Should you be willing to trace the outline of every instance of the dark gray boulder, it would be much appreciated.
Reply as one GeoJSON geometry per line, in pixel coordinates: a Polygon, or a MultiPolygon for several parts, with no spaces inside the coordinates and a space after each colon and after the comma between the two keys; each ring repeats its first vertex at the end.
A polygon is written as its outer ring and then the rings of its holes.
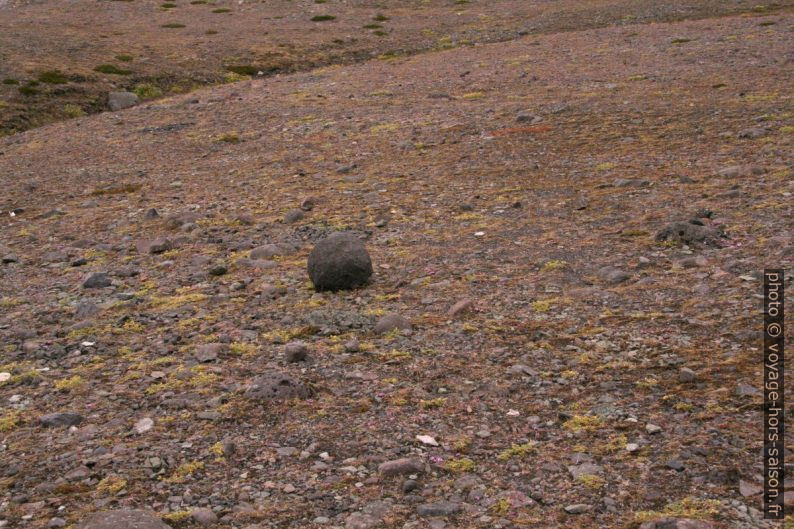
{"type": "Polygon", "coordinates": [[[373,271],[371,260],[369,255],[361,240],[351,233],[334,233],[317,243],[308,258],[308,272],[316,291],[334,291],[354,288],[365,285],[368,281],[373,271]]]}

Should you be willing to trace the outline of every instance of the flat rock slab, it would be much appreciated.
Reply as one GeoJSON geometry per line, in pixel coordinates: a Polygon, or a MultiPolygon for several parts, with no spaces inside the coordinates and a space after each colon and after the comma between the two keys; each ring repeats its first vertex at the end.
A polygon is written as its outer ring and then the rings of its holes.
{"type": "Polygon", "coordinates": [[[305,399],[310,397],[314,393],[309,386],[283,373],[271,373],[255,378],[245,391],[245,395],[249,398],[256,400],[276,400],[305,399]]]}

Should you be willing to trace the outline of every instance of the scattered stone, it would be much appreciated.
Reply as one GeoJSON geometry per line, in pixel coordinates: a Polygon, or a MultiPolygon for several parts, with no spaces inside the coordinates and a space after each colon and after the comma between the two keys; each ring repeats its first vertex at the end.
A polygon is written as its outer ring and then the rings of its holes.
{"type": "Polygon", "coordinates": [[[404,481],[402,485],[402,489],[403,493],[409,493],[417,489],[418,487],[418,482],[412,479],[408,479],[404,481]]]}
{"type": "Polygon", "coordinates": [[[216,361],[221,353],[225,352],[227,345],[222,343],[209,343],[198,346],[194,355],[197,361],[204,363],[216,361]]]}
{"type": "Polygon", "coordinates": [[[744,129],[738,132],[737,137],[744,139],[755,139],[760,138],[768,134],[768,129],[764,128],[755,127],[744,129]]]}
{"type": "Polygon", "coordinates": [[[666,462],[665,467],[669,468],[678,472],[679,472],[683,471],[685,467],[683,463],[678,460],[674,459],[666,462]]]}
{"type": "Polygon", "coordinates": [[[349,289],[365,285],[368,281],[373,271],[370,257],[363,243],[352,234],[339,232],[331,235],[317,243],[308,258],[308,272],[316,291],[349,289]]]}
{"type": "Polygon", "coordinates": [[[460,314],[473,310],[474,306],[473,300],[468,299],[463,299],[454,304],[448,311],[447,314],[450,317],[455,317],[460,314]]]}
{"type": "Polygon", "coordinates": [[[273,244],[269,244],[261,246],[255,248],[250,252],[249,257],[254,260],[267,259],[271,259],[276,256],[286,255],[287,251],[279,245],[273,244]]]}
{"type": "Polygon", "coordinates": [[[345,351],[349,353],[355,353],[359,351],[360,349],[360,345],[357,339],[352,339],[345,342],[344,347],[345,351]]]}
{"type": "Polygon", "coordinates": [[[630,453],[634,453],[638,451],[640,446],[636,443],[630,443],[625,446],[626,450],[630,453]]]}
{"type": "Polygon", "coordinates": [[[206,508],[196,508],[191,511],[191,519],[200,525],[206,526],[211,525],[217,523],[218,519],[217,515],[210,509],[206,508]]]}
{"type": "Polygon", "coordinates": [[[152,240],[136,242],[136,249],[139,254],[160,254],[173,248],[173,243],[168,239],[163,237],[152,240]]]}
{"type": "Polygon", "coordinates": [[[411,329],[411,324],[407,319],[396,313],[389,313],[380,318],[380,319],[376,324],[373,331],[378,334],[384,334],[396,330],[407,330],[411,329]]]}
{"type": "Polygon", "coordinates": [[[96,288],[104,288],[109,286],[112,284],[110,279],[107,274],[102,272],[98,272],[90,275],[83,283],[83,287],[87,289],[96,288]]]}
{"type": "Polygon", "coordinates": [[[307,360],[308,348],[306,344],[300,341],[294,341],[285,345],[284,350],[285,360],[289,363],[296,363],[307,360]]]}
{"type": "Polygon", "coordinates": [[[711,523],[701,520],[683,518],[663,517],[651,521],[645,522],[640,525],[640,529],[711,529],[714,527],[711,523]]]}
{"type": "Polygon", "coordinates": [[[516,116],[516,122],[523,123],[535,124],[544,121],[542,117],[532,113],[528,111],[520,111],[516,116]]]}
{"type": "Polygon", "coordinates": [[[574,480],[582,476],[587,475],[601,475],[603,472],[603,468],[593,463],[585,462],[578,465],[567,466],[567,468],[571,475],[574,480]]]}
{"type": "Polygon", "coordinates": [[[85,419],[80,414],[71,412],[60,412],[58,413],[53,413],[44,415],[38,418],[40,424],[46,427],[73,426],[81,423],[85,419]]]}
{"type": "Polygon", "coordinates": [[[688,368],[684,367],[679,370],[679,381],[683,383],[691,383],[697,380],[697,376],[696,372],[688,368]]]}
{"type": "Polygon", "coordinates": [[[54,517],[49,520],[47,524],[47,528],[50,529],[56,529],[64,527],[68,524],[67,523],[64,519],[56,517],[54,517]]]}
{"type": "Polygon", "coordinates": [[[116,92],[111,92],[108,96],[108,106],[111,111],[117,111],[138,105],[140,101],[138,96],[135,93],[123,91],[118,91],[116,92]]]}
{"type": "Polygon", "coordinates": [[[449,501],[437,501],[439,502],[428,503],[417,506],[417,514],[421,517],[440,517],[453,515],[461,511],[462,507],[460,503],[449,501]]]}
{"type": "Polygon", "coordinates": [[[750,164],[746,164],[744,165],[737,165],[724,168],[718,171],[718,175],[724,178],[734,178],[756,176],[762,175],[766,173],[766,169],[761,166],[750,164]]]}
{"type": "Polygon", "coordinates": [[[213,266],[209,270],[209,275],[217,277],[225,275],[228,271],[227,265],[220,263],[213,266]]]}
{"type": "Polygon", "coordinates": [[[632,276],[628,273],[612,266],[607,266],[599,269],[597,276],[603,281],[610,284],[618,284],[627,281],[632,276]]]}
{"type": "Polygon", "coordinates": [[[300,209],[292,209],[285,214],[284,221],[285,223],[290,224],[297,222],[304,219],[305,215],[304,211],[300,209]]]}
{"type": "Polygon", "coordinates": [[[424,472],[424,465],[421,460],[414,458],[403,458],[382,463],[378,466],[378,470],[384,477],[392,477],[400,475],[405,475],[418,474],[424,472]]]}
{"type": "Polygon", "coordinates": [[[646,426],[646,432],[651,435],[660,433],[663,429],[659,426],[651,423],[647,423],[646,426]]]}
{"type": "Polygon", "coordinates": [[[417,435],[416,438],[418,440],[422,443],[426,445],[435,446],[439,446],[439,444],[434,437],[427,435],[417,435]]]}
{"type": "Polygon", "coordinates": [[[301,201],[300,206],[299,206],[301,210],[306,211],[311,211],[314,207],[316,202],[314,198],[310,197],[306,197],[301,201]]]}
{"type": "Polygon", "coordinates": [[[710,245],[714,246],[718,245],[719,241],[724,236],[721,232],[714,228],[706,226],[699,222],[688,221],[690,222],[674,222],[667,225],[657,233],[655,237],[657,241],[672,241],[691,246],[696,246],[701,245],[706,246],[710,245]]]}
{"type": "Polygon", "coordinates": [[[374,527],[380,523],[379,519],[373,516],[360,512],[354,512],[347,517],[345,521],[345,529],[369,529],[374,527]]]}
{"type": "Polygon", "coordinates": [[[592,505],[586,504],[573,504],[565,507],[564,509],[566,513],[571,514],[582,514],[588,512],[592,509],[592,505]]]}
{"type": "Polygon", "coordinates": [[[283,373],[271,373],[255,378],[245,390],[245,395],[249,398],[256,400],[276,400],[305,399],[310,397],[313,393],[312,389],[308,386],[298,381],[283,373]]]}
{"type": "Polygon", "coordinates": [[[77,525],[76,529],[172,529],[155,515],[147,511],[139,510],[124,510],[98,512],[94,513],[77,525]]]}
{"type": "Polygon", "coordinates": [[[749,384],[741,382],[737,384],[736,391],[737,396],[742,397],[749,397],[761,395],[762,392],[754,386],[749,384]]]}
{"type": "Polygon", "coordinates": [[[758,495],[763,492],[763,487],[760,485],[742,480],[740,480],[739,485],[739,490],[740,494],[744,497],[750,497],[758,495]]]}
{"type": "Polygon", "coordinates": [[[153,428],[154,424],[153,419],[147,417],[141,419],[134,425],[134,429],[136,433],[141,434],[145,433],[149,431],[153,428]]]}
{"type": "Polygon", "coordinates": [[[8,253],[4,255],[3,255],[1,259],[0,260],[1,260],[3,264],[10,264],[19,262],[19,259],[17,255],[12,253],[8,253]]]}
{"type": "Polygon", "coordinates": [[[154,208],[149,208],[144,214],[144,219],[147,220],[153,220],[159,218],[160,216],[156,209],[154,208]]]}

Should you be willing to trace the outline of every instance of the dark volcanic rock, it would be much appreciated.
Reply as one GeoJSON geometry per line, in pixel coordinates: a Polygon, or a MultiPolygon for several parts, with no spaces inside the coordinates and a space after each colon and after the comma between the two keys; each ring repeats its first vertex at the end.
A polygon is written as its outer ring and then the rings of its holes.
{"type": "Polygon", "coordinates": [[[129,510],[125,509],[121,510],[100,512],[94,513],[77,525],[76,529],[172,529],[152,513],[141,510],[129,510]]]}
{"type": "Polygon", "coordinates": [[[335,233],[317,243],[308,258],[308,269],[309,275],[317,291],[350,289],[366,284],[373,272],[370,256],[363,244],[355,235],[348,233],[335,233]]]}

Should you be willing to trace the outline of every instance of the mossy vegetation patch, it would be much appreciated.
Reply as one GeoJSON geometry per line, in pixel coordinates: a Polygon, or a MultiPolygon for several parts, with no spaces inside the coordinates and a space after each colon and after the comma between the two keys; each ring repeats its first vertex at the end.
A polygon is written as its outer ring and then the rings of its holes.
{"type": "Polygon", "coordinates": [[[118,75],[128,75],[133,74],[131,70],[122,69],[114,65],[110,64],[101,64],[94,68],[94,71],[107,74],[118,75]]]}

